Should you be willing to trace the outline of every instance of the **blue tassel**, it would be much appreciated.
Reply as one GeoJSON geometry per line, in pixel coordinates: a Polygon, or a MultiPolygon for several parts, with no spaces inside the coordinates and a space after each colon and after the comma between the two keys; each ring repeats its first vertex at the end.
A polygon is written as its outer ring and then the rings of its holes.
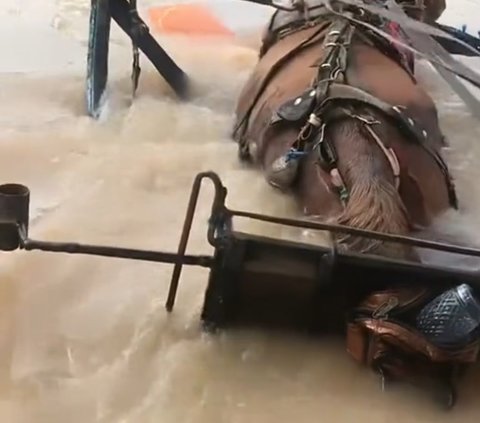
{"type": "Polygon", "coordinates": [[[287,163],[292,160],[294,160],[299,159],[305,155],[306,155],[306,152],[297,150],[298,149],[293,148],[292,147],[286,155],[285,159],[287,163]]]}

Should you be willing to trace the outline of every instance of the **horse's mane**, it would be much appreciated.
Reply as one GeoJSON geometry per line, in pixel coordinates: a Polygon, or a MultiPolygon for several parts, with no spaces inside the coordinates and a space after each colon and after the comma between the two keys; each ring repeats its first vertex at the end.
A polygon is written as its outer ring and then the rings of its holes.
{"type": "MultiPolygon", "coordinates": [[[[332,124],[328,135],[335,144],[339,158],[338,162],[339,168],[349,191],[349,198],[344,210],[339,216],[335,218],[335,223],[351,226],[362,229],[400,235],[406,235],[409,231],[409,222],[406,208],[394,183],[393,172],[386,158],[378,146],[361,128],[362,123],[352,118],[332,124]]],[[[345,235],[339,238],[340,243],[349,250],[360,252],[367,252],[405,258],[411,253],[404,246],[388,244],[375,240],[345,235]]]]}

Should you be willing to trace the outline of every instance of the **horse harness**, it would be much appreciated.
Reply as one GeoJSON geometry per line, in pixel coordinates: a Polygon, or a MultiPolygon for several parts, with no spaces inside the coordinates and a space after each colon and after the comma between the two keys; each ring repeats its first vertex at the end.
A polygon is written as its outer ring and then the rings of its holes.
{"type": "MultiPolygon", "coordinates": [[[[270,122],[270,128],[281,124],[301,126],[298,135],[287,154],[275,160],[267,173],[267,178],[272,185],[281,188],[287,188],[295,178],[301,158],[311,153],[315,154],[319,165],[330,174],[332,185],[337,188],[341,202],[345,205],[348,200],[349,194],[337,165],[338,158],[335,147],[326,135],[326,127],[336,120],[350,118],[357,120],[368,136],[374,140],[386,157],[392,169],[397,190],[400,184],[400,165],[394,150],[385,144],[374,128],[381,123],[366,113],[355,113],[354,109],[356,105],[365,106],[375,109],[394,122],[399,129],[418,144],[433,158],[440,168],[445,178],[451,207],[458,209],[458,203],[453,182],[443,158],[430,145],[429,138],[430,134],[415,121],[406,107],[399,105],[391,105],[362,89],[349,85],[346,81],[348,51],[354,34],[394,58],[413,79],[413,58],[377,35],[360,31],[348,18],[354,16],[358,19],[367,19],[368,12],[352,6],[340,16],[332,16],[323,44],[324,58],[318,65],[318,71],[311,86],[301,95],[282,104],[274,113],[270,122]]],[[[316,16],[298,21],[288,22],[275,29],[271,28],[275,19],[275,13],[272,19],[271,24],[260,53],[261,58],[275,41],[297,31],[323,23],[330,12],[327,8],[314,8],[316,16]]],[[[268,82],[279,66],[267,75],[256,97],[234,131],[234,137],[238,140],[240,157],[243,161],[251,159],[250,148],[245,136],[249,117],[268,82]]],[[[375,24],[380,25],[391,33],[402,36],[401,29],[391,22],[379,17],[368,16],[375,24]]],[[[322,26],[317,32],[279,62],[278,66],[292,58],[301,49],[311,44],[312,39],[326,28],[322,26]]]]}

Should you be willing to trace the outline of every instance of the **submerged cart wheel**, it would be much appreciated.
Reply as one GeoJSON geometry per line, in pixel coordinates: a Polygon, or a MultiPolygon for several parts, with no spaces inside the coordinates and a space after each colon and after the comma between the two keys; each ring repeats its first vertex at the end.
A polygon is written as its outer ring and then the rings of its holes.
{"type": "Polygon", "coordinates": [[[86,93],[87,109],[88,114],[94,118],[98,118],[102,105],[103,97],[106,87],[108,75],[108,60],[111,18],[110,7],[110,0],[91,0],[91,7],[89,29],[89,40],[88,45],[87,68],[86,93]]]}

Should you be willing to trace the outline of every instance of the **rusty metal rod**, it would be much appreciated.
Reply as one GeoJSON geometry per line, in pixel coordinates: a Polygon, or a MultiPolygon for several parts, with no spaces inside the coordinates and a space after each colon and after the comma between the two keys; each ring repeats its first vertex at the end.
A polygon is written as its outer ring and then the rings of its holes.
{"type": "Polygon", "coordinates": [[[309,229],[321,230],[330,232],[347,234],[390,242],[432,249],[439,251],[443,251],[476,257],[480,257],[480,249],[469,247],[464,247],[457,245],[425,240],[420,239],[408,236],[388,234],[379,232],[360,229],[342,225],[328,224],[327,223],[306,221],[288,218],[277,217],[254,213],[227,209],[231,216],[244,217],[266,222],[280,224],[287,226],[309,229]]]}
{"type": "Polygon", "coordinates": [[[72,254],[81,254],[101,256],[128,259],[175,264],[179,264],[197,266],[210,268],[213,262],[213,257],[209,256],[193,255],[186,255],[180,256],[176,253],[162,252],[146,250],[134,249],[106,246],[90,245],[86,244],[62,242],[50,242],[27,239],[22,242],[21,248],[27,250],[37,250],[53,252],[60,252],[72,254]]]}
{"type": "MultiPolygon", "coordinates": [[[[210,179],[214,186],[214,196],[211,215],[213,217],[225,209],[224,203],[226,195],[226,189],[223,185],[218,175],[215,172],[209,171],[199,173],[195,178],[192,187],[181,236],[177,252],[177,255],[184,257],[194,217],[200,191],[204,179],[210,179]]],[[[168,312],[172,311],[174,305],[180,277],[182,269],[182,262],[177,262],[174,267],[168,293],[167,300],[165,306],[168,312]]],[[[212,228],[209,227],[209,234],[212,228]]]]}

